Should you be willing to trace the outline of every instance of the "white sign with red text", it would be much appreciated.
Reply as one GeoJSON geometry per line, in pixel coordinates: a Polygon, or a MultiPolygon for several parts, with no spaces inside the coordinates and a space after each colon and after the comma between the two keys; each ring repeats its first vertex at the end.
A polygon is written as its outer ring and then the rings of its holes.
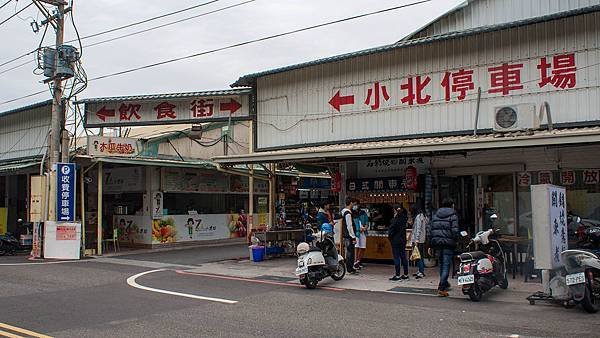
{"type": "Polygon", "coordinates": [[[235,96],[217,96],[181,98],[172,99],[166,98],[151,100],[133,100],[87,102],[85,106],[85,127],[125,126],[163,124],[201,123],[231,119],[244,119],[249,117],[248,95],[237,95],[235,96]]]}
{"type": "Polygon", "coordinates": [[[88,138],[88,144],[87,149],[88,155],[99,157],[104,157],[108,156],[113,157],[136,157],[139,153],[138,143],[137,139],[129,138],[89,135],[88,138]]]}

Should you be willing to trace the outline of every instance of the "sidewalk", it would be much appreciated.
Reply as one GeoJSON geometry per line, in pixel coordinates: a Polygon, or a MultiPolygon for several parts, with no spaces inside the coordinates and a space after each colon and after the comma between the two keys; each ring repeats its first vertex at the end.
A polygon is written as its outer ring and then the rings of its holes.
{"type": "Polygon", "coordinates": [[[148,248],[124,247],[120,247],[121,250],[115,251],[111,244],[105,252],[104,251],[102,256],[94,255],[88,257],[114,257],[145,254],[163,252],[186,250],[197,248],[210,247],[221,247],[228,246],[247,245],[247,242],[245,238],[236,238],[234,239],[202,241],[186,242],[166,245],[162,247],[148,248]]]}
{"type": "MultiPolygon", "coordinates": [[[[411,276],[417,271],[415,267],[410,268],[410,279],[406,281],[391,281],[387,279],[393,275],[393,266],[384,264],[370,263],[357,275],[346,275],[342,281],[336,282],[329,278],[319,282],[320,286],[333,286],[340,288],[365,291],[386,292],[405,294],[416,294],[426,296],[437,296],[437,287],[439,280],[439,268],[426,269],[426,277],[418,280],[411,276]]],[[[204,264],[198,268],[189,271],[193,272],[230,276],[235,277],[259,279],[272,279],[294,283],[298,283],[297,278],[294,273],[296,266],[296,258],[278,258],[255,263],[248,260],[233,260],[204,264]]],[[[541,283],[525,283],[521,275],[515,279],[509,279],[509,287],[506,291],[496,288],[484,295],[484,300],[524,303],[526,297],[537,291],[541,290],[541,283]]],[[[468,299],[461,291],[457,284],[456,279],[451,279],[452,289],[449,294],[454,298],[468,299]]]]}

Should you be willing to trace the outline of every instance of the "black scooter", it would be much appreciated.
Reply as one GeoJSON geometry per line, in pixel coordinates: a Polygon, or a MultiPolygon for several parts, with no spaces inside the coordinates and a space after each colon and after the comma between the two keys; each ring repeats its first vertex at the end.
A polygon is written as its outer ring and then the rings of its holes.
{"type": "MultiPolygon", "coordinates": [[[[463,253],[459,257],[461,261],[458,278],[458,285],[461,286],[463,294],[468,295],[471,301],[479,302],[484,293],[498,285],[501,289],[508,289],[508,282],[506,266],[502,247],[496,239],[490,238],[498,232],[490,228],[489,230],[479,232],[471,241],[469,245],[476,243],[482,246],[484,251],[475,251],[463,253]]],[[[466,231],[461,234],[466,237],[466,231]]]]}
{"type": "MultiPolygon", "coordinates": [[[[0,235],[0,256],[7,255],[14,255],[18,252],[23,252],[31,250],[32,246],[30,245],[22,245],[18,239],[14,235],[10,233],[6,233],[5,235],[0,235]]],[[[31,227],[31,223],[24,223],[20,218],[17,222],[17,229],[22,231],[24,229],[25,231],[30,233],[32,231],[31,227]]]]}

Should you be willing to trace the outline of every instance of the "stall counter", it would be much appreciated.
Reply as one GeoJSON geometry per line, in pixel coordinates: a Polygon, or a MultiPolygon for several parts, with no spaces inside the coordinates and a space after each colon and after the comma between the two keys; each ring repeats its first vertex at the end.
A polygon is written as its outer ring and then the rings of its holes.
{"type": "MultiPolygon", "coordinates": [[[[367,237],[367,247],[364,255],[364,259],[381,260],[393,260],[391,245],[389,241],[388,236],[386,231],[369,231],[367,237]]],[[[412,229],[407,229],[407,255],[409,254],[410,246],[410,240],[412,232],[412,229]]]]}

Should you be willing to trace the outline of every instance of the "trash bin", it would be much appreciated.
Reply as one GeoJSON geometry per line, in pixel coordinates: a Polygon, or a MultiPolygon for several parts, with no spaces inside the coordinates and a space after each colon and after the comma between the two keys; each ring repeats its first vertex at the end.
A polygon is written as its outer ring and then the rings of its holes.
{"type": "Polygon", "coordinates": [[[256,262],[260,262],[264,260],[265,251],[265,247],[263,246],[252,246],[252,261],[256,262]]]}

